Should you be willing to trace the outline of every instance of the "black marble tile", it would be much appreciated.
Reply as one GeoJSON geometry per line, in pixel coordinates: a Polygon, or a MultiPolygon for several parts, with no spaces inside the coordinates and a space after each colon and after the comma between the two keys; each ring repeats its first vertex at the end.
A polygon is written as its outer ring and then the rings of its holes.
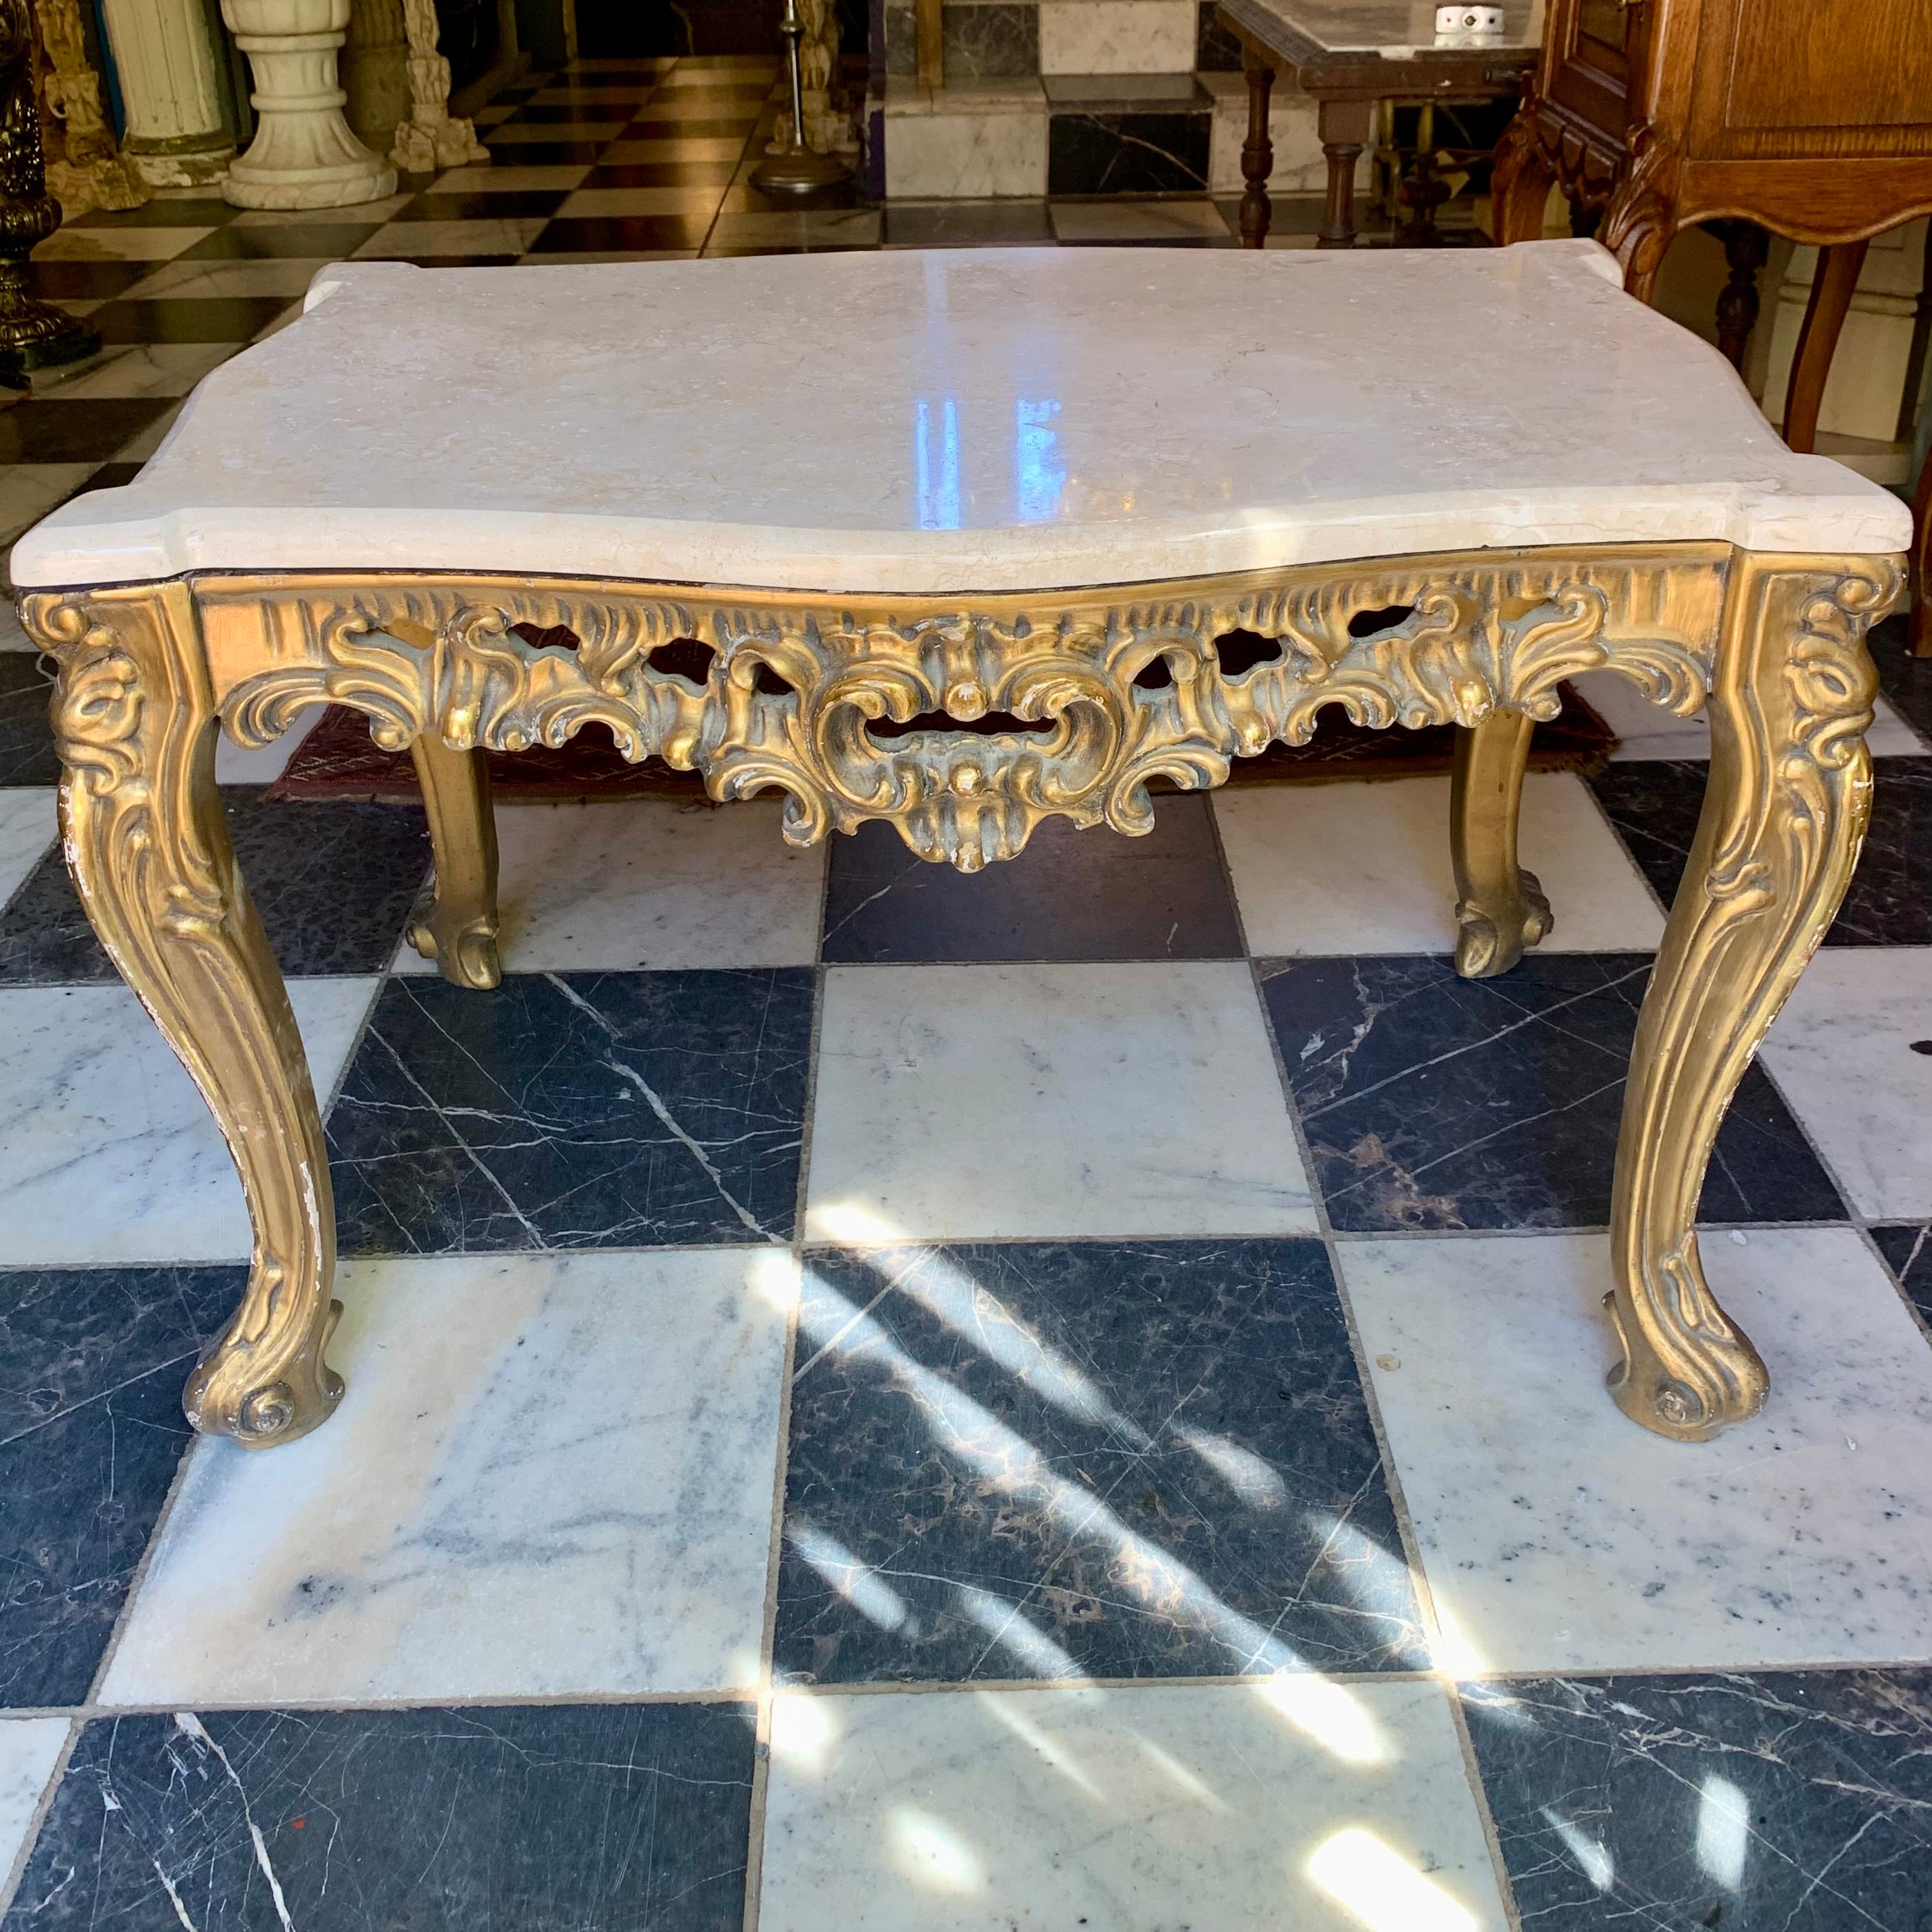
{"type": "Polygon", "coordinates": [[[382,260],[404,262],[411,266],[434,269],[510,266],[517,265],[523,258],[512,253],[470,254],[400,255],[382,256],[382,260]]]}
{"type": "Polygon", "coordinates": [[[183,297],[114,301],[95,310],[88,320],[106,344],[176,343],[248,343],[292,308],[299,307],[301,298],[272,296],[183,297]]]}
{"type": "Polygon", "coordinates": [[[58,782],[61,768],[54,742],[49,710],[54,688],[50,662],[32,651],[0,652],[0,787],[52,786],[58,782]]]}
{"type": "Polygon", "coordinates": [[[684,1245],[790,1238],[796,1194],[814,980],[809,969],[514,975],[487,994],[421,976],[390,981],[384,988],[328,1122],[340,1239],[344,1252],[427,1252],[684,1245]]]}
{"type": "Polygon", "coordinates": [[[1214,0],[1198,0],[1197,38],[1195,66],[1197,71],[1240,71],[1244,65],[1243,50],[1239,40],[1220,22],[1214,0]]]}
{"type": "Polygon", "coordinates": [[[1204,112],[1080,110],[1056,108],[1049,114],[1048,196],[1140,194],[1204,191],[1208,185],[1212,116],[1204,112]]]}
{"type": "Polygon", "coordinates": [[[124,487],[135,480],[145,466],[145,461],[126,460],[102,463],[74,494],[76,496],[98,490],[124,487]]]}
{"type": "Polygon", "coordinates": [[[183,226],[220,226],[231,222],[244,211],[218,196],[154,199],[132,210],[97,210],[63,223],[63,227],[83,230],[100,228],[154,229],[183,226]]]}
{"type": "Polygon", "coordinates": [[[1363,1672],[1423,1665],[1417,1611],[1329,1263],[1313,1240],[1015,1244],[816,1252],[808,1258],[793,1398],[774,1660],[782,1672],[822,1682],[1225,1675],[1302,1667],[1363,1672]]]}
{"type": "Polygon", "coordinates": [[[1003,246],[1051,244],[1055,239],[1046,205],[1040,200],[1017,200],[915,205],[886,203],[883,210],[883,240],[890,244],[920,246],[1003,246]]]}
{"type": "Polygon", "coordinates": [[[749,1710],[727,1705],[609,1705],[357,1712],[214,1711],[97,1720],[82,1731],[4,1923],[7,1932],[737,1932],[743,1918],[754,1738],[749,1710]]]}
{"type": "Polygon", "coordinates": [[[913,78],[917,72],[917,48],[916,8],[912,0],[886,0],[882,16],[886,75],[893,77],[913,78]]]}
{"type": "MultiPolygon", "coordinates": [[[[230,832],[240,868],[285,975],[318,976],[377,974],[388,968],[430,867],[430,854],[425,819],[420,808],[361,802],[271,802],[258,787],[225,788],[230,832]]],[[[93,934],[58,850],[48,854],[0,913],[0,985],[49,985],[114,982],[118,974],[93,934]]]]}
{"type": "Polygon", "coordinates": [[[0,1270],[0,1708],[77,1705],[84,1700],[190,1436],[181,1410],[181,1390],[203,1346],[231,1314],[246,1282],[245,1268],[212,1267],[0,1270]]]}
{"type": "Polygon", "coordinates": [[[227,227],[202,238],[176,259],[184,261],[280,259],[326,261],[347,259],[382,225],[380,222],[344,220],[339,222],[291,222],[284,225],[244,225],[227,227]]]}
{"type": "Polygon", "coordinates": [[[1894,1277],[1928,1323],[1932,1323],[1932,1222],[1874,1226],[1870,1232],[1894,1277]]]}
{"type": "MultiPolygon", "coordinates": [[[[558,166],[596,162],[608,142],[600,140],[502,143],[490,152],[490,164],[500,166],[558,166]]],[[[488,146],[489,130],[484,130],[479,136],[488,146]]]]}
{"type": "Polygon", "coordinates": [[[514,119],[518,125],[566,125],[608,122],[618,127],[630,122],[639,110],[636,104],[630,100],[614,101],[607,98],[573,104],[527,105],[521,108],[514,119]]]}
{"type": "Polygon", "coordinates": [[[736,164],[729,160],[695,160],[598,165],[590,170],[580,184],[580,189],[690,187],[724,188],[730,184],[736,172],[736,164]]]}
{"type": "Polygon", "coordinates": [[[1036,0],[964,0],[964,4],[946,4],[942,9],[942,44],[945,75],[949,84],[964,80],[1036,76],[1040,72],[1039,8],[1036,0]]]}
{"type": "Polygon", "coordinates": [[[1576,1932],[1928,1932],[1932,1927],[1932,1670],[1902,1669],[1520,1682],[1464,1688],[1462,1702],[1523,1927],[1576,1932]]]}
{"type": "Polygon", "coordinates": [[[702,245],[712,224],[712,214],[682,215],[563,218],[551,220],[536,238],[531,253],[544,255],[566,255],[573,253],[695,250],[702,245]]]}
{"type": "Polygon", "coordinates": [[[1932,658],[1914,657],[1908,650],[1908,619],[1903,612],[1872,628],[1867,640],[1879,670],[1882,692],[1894,709],[1924,736],[1932,739],[1932,658]]]}
{"type": "Polygon", "coordinates": [[[26,400],[0,412],[0,464],[70,464],[103,462],[158,418],[178,406],[176,398],[161,397],[96,398],[64,400],[56,398],[26,400]]]}
{"type": "Polygon", "coordinates": [[[566,190],[434,194],[422,194],[398,213],[394,220],[402,224],[427,221],[511,219],[548,217],[567,199],[566,190]]]}
{"type": "MultiPolygon", "coordinates": [[[[1837,919],[1825,939],[1826,945],[1924,946],[1932,943],[1932,757],[1886,757],[1874,760],[1874,809],[1864,848],[1837,919]]],[[[1695,833],[1708,767],[1702,761],[1633,761],[1608,764],[1589,782],[1612,826],[1665,905],[1671,904],[1695,833]]]]}
{"type": "Polygon", "coordinates": [[[107,259],[86,260],[33,260],[26,265],[28,292],[40,298],[60,302],[112,299],[154,272],[160,263],[107,259]]]}
{"type": "Polygon", "coordinates": [[[1161,796],[1151,834],[1132,839],[1101,828],[1082,832],[1061,819],[1044,822],[1019,857],[969,876],[918,858],[889,825],[874,822],[832,842],[822,957],[829,962],[1120,960],[1240,958],[1240,930],[1204,796],[1161,796]]]}
{"type": "MultiPolygon", "coordinates": [[[[1446,958],[1366,956],[1264,962],[1262,992],[1332,1222],[1343,1230],[1569,1228],[1608,1225],[1615,1148],[1628,1063],[1651,962],[1647,954],[1532,954],[1505,976],[1480,982],[1460,980],[1446,958]]],[[[1702,1198],[1700,1218],[1715,1222],[1803,1222],[1844,1219],[1844,1205],[1768,1075],[1755,1064],[1747,1071],[1717,1139],[1702,1198]]]]}

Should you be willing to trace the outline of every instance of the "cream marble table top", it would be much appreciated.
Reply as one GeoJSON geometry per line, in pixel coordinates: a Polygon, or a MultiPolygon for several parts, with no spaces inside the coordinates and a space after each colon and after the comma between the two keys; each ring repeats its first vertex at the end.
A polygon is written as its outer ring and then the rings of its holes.
{"type": "Polygon", "coordinates": [[[614,578],[883,593],[1049,589],[1482,548],[1707,539],[1754,549],[1876,556],[1907,547],[1910,517],[1892,495],[1826,459],[1789,453],[1716,350],[1622,292],[1612,258],[1588,242],[1551,241],[1496,250],[1349,253],[1082,250],[905,251],[674,262],[432,272],[378,262],[325,268],[299,320],[206,378],[135,484],[76,497],[20,541],[11,566],[21,589],[148,580],[200,570],[534,571],[614,578]]]}

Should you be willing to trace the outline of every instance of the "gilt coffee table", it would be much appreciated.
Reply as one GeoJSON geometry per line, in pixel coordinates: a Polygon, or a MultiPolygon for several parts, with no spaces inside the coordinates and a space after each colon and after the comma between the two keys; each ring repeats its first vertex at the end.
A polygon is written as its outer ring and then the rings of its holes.
{"type": "Polygon", "coordinates": [[[1838,905],[1867,818],[1874,675],[1862,634],[1894,599],[1910,522],[1904,505],[1842,467],[1784,448],[1718,353],[1622,292],[1615,262],[1589,242],[1434,255],[1089,250],[880,253],[707,262],[437,271],[376,262],[323,270],[301,320],[206,380],[136,483],[75,498],[20,542],[11,564],[28,632],[56,658],[63,844],[95,929],[205,1094],[242,1172],[255,1238],[242,1304],[188,1386],[194,1426],[260,1447],[321,1424],[342,1392],[323,1355],[335,1316],[329,1175],[310,1079],[283,982],[237,870],[213,776],[216,733],[260,745],[320,702],[359,708],[380,745],[413,751],[435,845],[435,901],[411,936],[460,984],[496,983],[494,848],[482,752],[557,744],[595,720],[632,756],[700,770],[715,799],[778,790],[794,844],[884,819],[922,856],[969,870],[1018,854],[1043,818],[1146,832],[1151,780],[1204,789],[1274,740],[1303,741],[1325,704],[1366,725],[1462,727],[1451,818],[1466,972],[1506,968],[1548,921],[1515,856],[1515,813],[1530,721],[1554,713],[1563,677],[1608,668],[1677,712],[1708,709],[1713,745],[1705,812],[1642,1012],[1624,1110],[1612,1210],[1616,1401],[1646,1428],[1697,1440],[1758,1408],[1766,1370],[1706,1288],[1691,1224],[1714,1133],[1736,1082],[1838,905]]]}

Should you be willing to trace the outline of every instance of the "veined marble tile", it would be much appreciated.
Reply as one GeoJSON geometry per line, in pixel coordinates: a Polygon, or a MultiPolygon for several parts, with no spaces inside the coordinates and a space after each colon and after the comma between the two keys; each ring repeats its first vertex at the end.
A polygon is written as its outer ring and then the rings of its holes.
{"type": "Polygon", "coordinates": [[[802,248],[869,247],[878,243],[881,217],[878,208],[854,208],[844,209],[776,211],[754,213],[724,212],[717,216],[706,242],[710,248],[791,246],[802,248]]]}
{"type": "Polygon", "coordinates": [[[1508,1922],[1442,1690],[1429,1683],[1330,1684],[1300,1678],[1276,1685],[781,1697],[774,1704],[760,1919],[766,1932],[1004,1932],[1015,1925],[1092,1926],[1107,1932],[1173,1932],[1176,1928],[1292,1927],[1303,1932],[1500,1932],[1508,1922]]]}
{"type": "MultiPolygon", "coordinates": [[[[1269,122],[1274,159],[1268,185],[1270,197],[1325,194],[1328,169],[1318,134],[1317,104],[1295,84],[1290,73],[1277,73],[1271,93],[1269,122]]],[[[1246,135],[1247,96],[1245,76],[1240,72],[1202,71],[1196,76],[1214,98],[1209,185],[1216,194],[1240,194],[1245,186],[1239,158],[1246,135]]],[[[1358,193],[1366,191],[1370,163],[1366,154],[1356,164],[1358,193]]]]}
{"type": "Polygon", "coordinates": [[[433,191],[437,194],[537,191],[575,189],[590,170],[590,163],[577,164],[522,166],[475,165],[450,170],[438,177],[433,191]]]}
{"type": "MultiPolygon", "coordinates": [[[[722,807],[652,799],[628,802],[499,807],[500,950],[507,968],[518,972],[812,964],[827,856],[824,844],[802,851],[784,842],[777,801],[751,800],[722,807]]],[[[431,974],[437,970],[405,942],[396,956],[396,970],[431,974]]]]}
{"type": "Polygon", "coordinates": [[[1052,203],[1051,212],[1055,236],[1060,242],[1139,242],[1152,243],[1195,238],[1225,241],[1231,231],[1217,205],[1204,197],[1197,200],[1131,200],[1119,202],[1064,201],[1052,203]]]}
{"type": "Polygon", "coordinates": [[[117,462],[144,463],[156,453],[180,412],[182,404],[177,401],[115,449],[112,460],[117,462]]]}
{"type": "Polygon", "coordinates": [[[376,1712],[206,1711],[120,1718],[88,1724],[77,1743],[6,1921],[10,1930],[74,1924],[74,1910],[130,1932],[239,1932],[239,1928],[410,1928],[430,1932],[489,1927],[650,1928],[650,1932],[734,1932],[742,1924],[754,1732],[742,1706],[588,1705],[376,1712]]]}
{"type": "Polygon", "coordinates": [[[346,1313],[329,1352],[349,1390],[327,1426],[274,1456],[253,1456],[223,1442],[198,1444],[110,1669],[108,1702],[172,1706],[206,1699],[256,1702],[717,1690],[753,1685],[759,1668],[786,1316],[796,1292],[791,1258],[766,1249],[694,1252],[368,1261],[344,1264],[338,1285],[346,1313]]]}
{"type": "Polygon", "coordinates": [[[50,787],[0,789],[0,907],[5,902],[49,851],[58,835],[56,794],[50,787]]]}
{"type": "MultiPolygon", "coordinates": [[[[0,652],[0,789],[29,788],[53,791],[61,776],[61,764],[54,745],[50,712],[53,687],[52,667],[16,628],[20,646],[0,652]]],[[[13,616],[12,605],[0,601],[0,610],[13,616]]]]}
{"type": "MultiPolygon", "coordinates": [[[[123,986],[7,989],[0,994],[0,1250],[14,1266],[136,1262],[247,1260],[251,1240],[239,1184],[223,1142],[197,1090],[132,992],[123,986]]],[[[292,982],[289,993],[319,1094],[332,1090],[376,990],[375,980],[362,978],[292,982]]]]}
{"type": "Polygon", "coordinates": [[[1811,1661],[1932,1659],[1932,1351],[1877,1261],[1850,1228],[1706,1234],[1700,1247],[1714,1292],[1760,1350],[1772,1384],[1761,1414],[1703,1445],[1671,1443],[1624,1417],[1602,1384],[1617,1352],[1600,1302],[1612,1282],[1607,1237],[1568,1236],[1340,1244],[1338,1259],[1447,1642],[1438,1664],[1460,1672],[1775,1666],[1811,1661]]]}
{"type": "Polygon", "coordinates": [[[1313,1230],[1312,1203],[1247,967],[1235,962],[1171,964],[850,967],[826,972],[806,1222],[810,1239],[882,1240],[973,1237],[1297,1233],[1313,1230]]]}
{"type": "MultiPolygon", "coordinates": [[[[1377,783],[1229,788],[1214,794],[1213,803],[1252,951],[1265,956],[1454,952],[1456,893],[1449,851],[1450,779],[1430,776],[1377,783]]],[[[1537,875],[1555,910],[1555,928],[1540,951],[1636,951],[1654,949],[1661,939],[1664,916],[1582,781],[1570,773],[1529,773],[1526,780],[1520,821],[1521,863],[1537,875]]]]}
{"type": "Polygon", "coordinates": [[[520,146],[536,144],[606,141],[614,139],[631,120],[628,108],[614,106],[608,115],[573,122],[507,124],[490,130],[486,146],[512,153],[520,146]]]}
{"type": "Polygon", "coordinates": [[[0,1720],[0,1873],[9,1869],[24,1846],[33,1815],[67,1740],[69,1725],[64,1718],[0,1720]]]}
{"type": "Polygon", "coordinates": [[[94,463],[0,465],[0,548],[10,545],[20,535],[81,487],[99,466],[94,463]]]}
{"type": "Polygon", "coordinates": [[[953,89],[910,113],[889,106],[884,123],[887,193],[891,198],[1042,196],[1046,190],[1048,128],[1045,98],[1036,83],[990,83],[985,92],[953,89]],[[1002,89],[998,98],[988,98],[995,85],[1002,89]]]}
{"type": "Polygon", "coordinates": [[[39,646],[28,637],[20,625],[17,613],[10,601],[0,600],[0,654],[11,652],[38,653],[39,646]]]}
{"type": "MultiPolygon", "coordinates": [[[[1573,680],[1577,689],[1615,732],[1620,741],[1612,761],[1707,760],[1709,755],[1709,728],[1704,714],[1682,718],[1650,703],[1633,682],[1616,672],[1585,673],[1573,680]]],[[[1928,746],[1883,697],[1876,700],[1874,722],[1866,740],[1874,756],[1912,755],[1925,752],[1928,746]]]]}
{"type": "Polygon", "coordinates": [[[1040,70],[1042,74],[1174,74],[1189,72],[1194,68],[1198,17],[1195,0],[1042,0],[1040,7],[1040,70]]]}
{"type": "Polygon", "coordinates": [[[161,226],[149,227],[95,228],[68,226],[62,228],[34,248],[35,259],[52,261],[100,260],[170,260],[214,232],[213,227],[161,226]]]}
{"type": "Polygon", "coordinates": [[[478,254],[520,254],[529,249],[546,224],[545,218],[393,223],[386,226],[357,248],[354,260],[371,260],[404,256],[478,254]]]}
{"type": "Polygon", "coordinates": [[[222,784],[270,784],[280,777],[297,748],[322,718],[324,707],[316,705],[298,714],[296,722],[280,737],[260,748],[236,744],[224,730],[218,738],[215,756],[217,782],[222,784]]]}
{"type": "Polygon", "coordinates": [[[1914,1042],[1932,1039],[1932,949],[1845,947],[1821,950],[1809,964],[1767,1038],[1761,1055],[1801,1121],[1864,1217],[1902,1220],[1932,1215],[1932,1057],[1912,1050],[1914,1042]]]}
{"type": "Polygon", "coordinates": [[[579,188],[570,194],[555,212],[559,218],[668,214],[705,215],[716,212],[724,197],[726,184],[706,187],[676,186],[645,188],[579,188]]]}
{"type": "Polygon", "coordinates": [[[316,272],[332,258],[325,256],[314,259],[274,257],[226,261],[170,261],[127,291],[125,298],[132,301],[165,296],[298,296],[304,294],[316,272]]]}
{"type": "MultiPolygon", "coordinates": [[[[234,344],[155,343],[110,348],[100,364],[61,383],[55,393],[60,400],[149,396],[182,396],[234,352],[234,344]]],[[[244,264],[170,264],[170,269],[244,266],[244,264]]]]}
{"type": "Polygon", "coordinates": [[[1466,1687],[1463,1706],[1523,1925],[1579,1932],[1775,1928],[1780,1932],[1868,1932],[1922,1925],[1932,1891],[1932,1672],[1900,1670],[1539,1682],[1466,1687]]]}
{"type": "MultiPolygon", "coordinates": [[[[623,165],[672,161],[738,160],[745,152],[746,138],[734,136],[666,140],[645,139],[614,142],[604,152],[602,165],[623,165]]],[[[533,188],[553,185],[577,185],[531,179],[524,184],[533,188]]],[[[547,169],[515,170],[521,175],[566,172],[547,169]]],[[[475,170],[502,177],[506,170],[475,170]]],[[[471,188],[490,184],[466,182],[462,185],[471,188]]],[[[586,169],[572,171],[580,178],[586,169]]]]}

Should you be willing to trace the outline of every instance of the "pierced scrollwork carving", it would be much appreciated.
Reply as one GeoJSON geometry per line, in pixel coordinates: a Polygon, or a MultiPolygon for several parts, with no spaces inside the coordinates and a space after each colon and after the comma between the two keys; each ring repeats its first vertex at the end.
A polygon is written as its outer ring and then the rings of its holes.
{"type": "Polygon", "coordinates": [[[968,871],[1017,854],[1047,816],[1138,834],[1152,828],[1151,781],[1204,789],[1225,781],[1231,758],[1307,740],[1326,704],[1369,726],[1477,724],[1497,709],[1552,717],[1563,679],[1606,666],[1631,676],[1656,702],[1688,712],[1702,704],[1722,602],[1727,550],[1689,544],[1594,553],[1510,553],[1330,566],[1118,592],[1042,592],[964,609],[903,598],[859,602],[823,595],[719,601],[698,590],[557,580],[204,578],[196,585],[222,718],[243,742],[263,742],[318,700],[363,709],[379,743],[400,750],[428,731],[455,749],[556,746],[592,722],[608,726],[625,755],[701,771],[714,797],[784,792],[786,837],[801,845],[873,818],[892,822],[914,851],[968,871]],[[1279,656],[1237,674],[1222,670],[1215,640],[1238,630],[1276,640],[1279,656]],[[713,653],[705,682],[652,662],[661,646],[688,639],[713,653]],[[528,644],[516,627],[574,633],[576,649],[528,644]]]}

